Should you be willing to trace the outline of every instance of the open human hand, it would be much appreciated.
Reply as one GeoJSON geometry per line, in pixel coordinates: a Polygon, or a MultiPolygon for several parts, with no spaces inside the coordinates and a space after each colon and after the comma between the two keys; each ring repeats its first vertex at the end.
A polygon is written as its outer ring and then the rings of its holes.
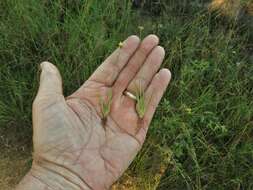
{"type": "Polygon", "coordinates": [[[78,90],[68,97],[63,97],[61,76],[56,67],[52,64],[44,61],[41,65],[42,72],[41,73],[39,90],[33,104],[33,136],[34,150],[33,157],[34,159],[32,168],[29,175],[41,182],[46,184],[47,189],[89,189],[101,190],[108,189],[122,174],[128,167],[140,149],[145,139],[148,127],[158,104],[170,80],[171,76],[169,70],[165,69],[159,69],[165,54],[164,49],[158,45],[159,41],[155,35],[149,35],[141,42],[137,36],[130,36],[124,41],[122,46],[116,49],[98,68],[91,76],[78,90]],[[142,124],[140,127],[139,117],[136,111],[136,101],[124,95],[124,90],[136,95],[136,84],[140,84],[139,88],[144,90],[145,113],[142,119],[142,124]],[[108,114],[104,115],[101,106],[101,102],[108,102],[109,106],[108,114]],[[48,178],[54,178],[55,175],[62,176],[53,182],[48,178]],[[60,181],[62,180],[68,181],[64,185],[60,181]]]}

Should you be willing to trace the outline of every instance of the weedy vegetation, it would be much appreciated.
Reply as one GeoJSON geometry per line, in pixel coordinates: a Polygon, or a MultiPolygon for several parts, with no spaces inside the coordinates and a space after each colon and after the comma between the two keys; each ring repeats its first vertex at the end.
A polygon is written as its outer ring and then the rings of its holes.
{"type": "MultiPolygon", "coordinates": [[[[143,26],[141,37],[153,33],[159,36],[161,45],[165,48],[166,56],[162,66],[170,69],[173,75],[171,83],[164,96],[158,108],[149,130],[145,144],[127,171],[113,188],[133,190],[140,189],[151,190],[184,189],[213,190],[242,189],[249,190],[253,189],[253,43],[253,29],[251,17],[240,17],[240,19],[229,19],[218,14],[208,12],[209,0],[168,0],[164,1],[154,0],[145,0],[140,8],[134,8],[131,1],[103,0],[77,0],[73,1],[49,0],[40,1],[36,0],[0,0],[0,146],[1,150],[0,159],[0,186],[4,189],[11,189],[18,181],[31,165],[31,149],[32,137],[31,106],[37,90],[39,76],[38,67],[40,62],[47,60],[57,65],[61,72],[64,83],[64,94],[68,95],[78,88],[114,49],[120,41],[124,40],[127,36],[141,33],[137,26],[143,26]],[[16,168],[24,168],[23,173],[19,172],[19,177],[16,176],[16,168]]],[[[103,110],[105,118],[109,111],[108,102],[105,102],[103,110]]]]}

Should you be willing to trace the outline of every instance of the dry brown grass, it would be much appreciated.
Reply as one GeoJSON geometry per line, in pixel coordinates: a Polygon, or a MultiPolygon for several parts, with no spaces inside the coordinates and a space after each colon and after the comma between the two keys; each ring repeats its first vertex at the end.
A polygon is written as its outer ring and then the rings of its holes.
{"type": "Polygon", "coordinates": [[[1,150],[0,159],[0,190],[8,190],[13,188],[25,174],[29,167],[29,164],[30,156],[27,152],[13,149],[9,149],[5,148],[1,150]]]}
{"type": "Polygon", "coordinates": [[[0,128],[0,190],[6,190],[13,189],[14,187],[21,179],[27,172],[29,170],[31,163],[31,148],[29,143],[27,143],[27,139],[24,138],[18,139],[14,132],[15,131],[15,127],[9,127],[8,129],[0,128]]]}
{"type": "Polygon", "coordinates": [[[245,5],[242,5],[241,1],[237,0],[213,0],[211,4],[209,5],[209,9],[212,11],[218,10],[223,15],[231,17],[236,17],[242,9],[245,9],[247,13],[253,16],[253,2],[250,2],[245,5]]]}

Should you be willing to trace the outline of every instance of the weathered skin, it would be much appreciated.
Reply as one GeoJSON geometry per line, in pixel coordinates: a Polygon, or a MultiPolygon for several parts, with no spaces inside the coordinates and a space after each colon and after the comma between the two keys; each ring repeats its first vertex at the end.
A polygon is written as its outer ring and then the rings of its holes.
{"type": "Polygon", "coordinates": [[[34,159],[32,169],[18,186],[17,189],[49,189],[90,189],[101,190],[108,189],[122,174],[130,164],[140,149],[145,139],[148,127],[155,110],[170,79],[170,74],[167,69],[163,69],[156,73],[164,57],[164,50],[158,46],[158,39],[155,35],[150,35],[140,43],[139,39],[135,36],[131,36],[123,43],[123,47],[118,49],[110,56],[105,61],[83,85],[75,92],[72,95],[65,98],[62,93],[62,84],[60,75],[56,67],[47,61],[41,64],[42,71],[39,90],[33,105],[33,135],[34,151],[33,155],[34,159]],[[148,101],[147,110],[143,119],[143,126],[138,127],[139,119],[135,109],[135,101],[123,95],[124,90],[134,91],[133,87],[135,82],[143,80],[143,89],[146,89],[145,96],[148,101]],[[100,103],[101,99],[106,99],[109,90],[112,90],[113,95],[110,113],[105,122],[102,122],[102,116],[100,103]]]}

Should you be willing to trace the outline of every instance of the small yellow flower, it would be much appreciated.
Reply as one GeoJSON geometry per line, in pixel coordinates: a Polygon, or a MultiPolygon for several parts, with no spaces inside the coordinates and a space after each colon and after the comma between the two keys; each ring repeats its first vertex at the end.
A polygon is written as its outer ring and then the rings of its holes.
{"type": "Polygon", "coordinates": [[[190,108],[186,108],[185,111],[189,114],[191,114],[192,113],[192,109],[190,108]]]}
{"type": "Polygon", "coordinates": [[[138,28],[140,31],[144,30],[144,27],[142,26],[138,26],[138,28]]]}
{"type": "Polygon", "coordinates": [[[118,47],[121,48],[123,47],[123,42],[119,42],[118,47]]]}

